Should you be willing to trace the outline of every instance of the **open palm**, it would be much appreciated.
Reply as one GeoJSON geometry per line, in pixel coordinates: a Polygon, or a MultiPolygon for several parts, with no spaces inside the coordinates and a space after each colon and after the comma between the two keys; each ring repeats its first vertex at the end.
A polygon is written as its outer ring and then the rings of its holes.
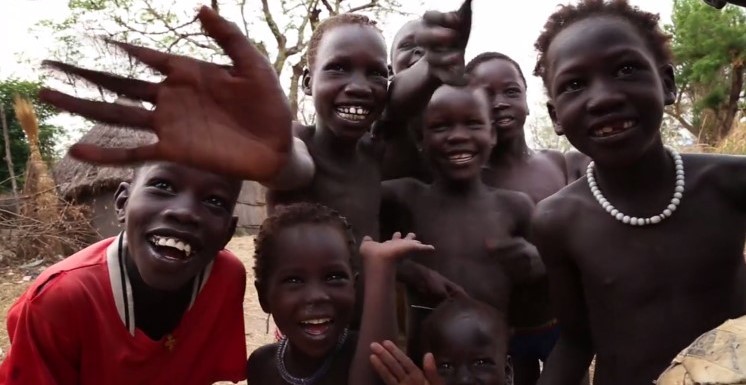
{"type": "Polygon", "coordinates": [[[197,15],[205,30],[223,49],[233,62],[233,66],[228,67],[119,42],[111,42],[131,56],[165,75],[165,79],[159,84],[81,68],[59,62],[47,61],[46,65],[71,75],[78,76],[120,95],[154,104],[154,110],[131,106],[82,99],[44,88],[39,95],[42,100],[66,111],[109,124],[125,126],[154,132],[159,140],[153,144],[131,149],[111,149],[89,144],[75,144],[70,150],[71,155],[83,161],[100,164],[122,165],[151,160],[167,160],[245,179],[264,181],[272,178],[284,165],[291,147],[291,133],[292,115],[276,74],[267,60],[245,37],[236,26],[218,15],[209,7],[202,7],[197,15]]]}

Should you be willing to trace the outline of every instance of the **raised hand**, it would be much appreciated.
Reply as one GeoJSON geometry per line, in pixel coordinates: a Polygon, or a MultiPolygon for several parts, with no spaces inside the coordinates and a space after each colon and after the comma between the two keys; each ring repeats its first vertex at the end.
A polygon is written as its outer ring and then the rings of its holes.
{"type": "Polygon", "coordinates": [[[77,76],[120,95],[155,105],[154,110],[131,106],[82,99],[45,88],[40,93],[41,100],[63,110],[105,123],[152,131],[159,139],[156,143],[131,149],[105,148],[89,144],[74,144],[69,153],[77,159],[91,163],[115,165],[132,164],[150,160],[167,160],[245,179],[263,181],[274,177],[285,163],[291,147],[291,134],[292,115],[276,74],[267,59],[248,41],[235,24],[224,19],[208,7],[202,7],[197,16],[207,34],[212,37],[231,59],[234,66],[228,67],[119,42],[111,42],[132,57],[165,75],[165,79],[159,84],[81,68],[59,62],[45,61],[45,65],[70,75],[77,76]]]}
{"type": "Polygon", "coordinates": [[[401,233],[396,232],[391,239],[381,243],[373,241],[370,237],[364,237],[360,247],[360,253],[364,260],[375,261],[384,261],[395,262],[399,259],[412,253],[421,252],[429,252],[434,250],[434,246],[423,244],[417,240],[415,234],[409,233],[406,237],[402,238],[401,233]]]}
{"type": "Polygon", "coordinates": [[[419,368],[391,341],[385,341],[381,344],[375,343],[370,346],[373,353],[370,357],[371,364],[380,377],[386,385],[444,385],[444,382],[437,372],[433,354],[427,353],[424,358],[423,365],[424,372],[419,368]]]}
{"type": "Polygon", "coordinates": [[[415,37],[417,44],[425,48],[425,59],[430,66],[431,73],[445,84],[458,85],[467,84],[464,77],[465,61],[465,51],[471,30],[472,18],[471,0],[465,0],[461,7],[456,11],[448,12],[429,11],[424,14],[421,28],[416,32],[415,37]]]}

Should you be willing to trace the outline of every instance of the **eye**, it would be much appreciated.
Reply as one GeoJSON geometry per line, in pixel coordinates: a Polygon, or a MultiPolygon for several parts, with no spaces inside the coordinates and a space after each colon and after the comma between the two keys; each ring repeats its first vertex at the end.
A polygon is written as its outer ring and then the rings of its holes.
{"type": "Polygon", "coordinates": [[[300,277],[294,276],[290,276],[283,278],[281,281],[282,284],[288,284],[293,285],[300,284],[302,283],[302,279],[300,277]]]}
{"type": "Polygon", "coordinates": [[[169,181],[162,179],[152,179],[148,184],[148,185],[157,189],[169,192],[173,192],[175,191],[174,187],[169,181]]]}
{"type": "Polygon", "coordinates": [[[510,88],[505,91],[505,94],[510,97],[517,97],[521,95],[521,90],[518,88],[510,88]]]}
{"type": "Polygon", "coordinates": [[[453,369],[453,365],[452,365],[448,362],[441,362],[437,364],[437,369],[440,371],[449,371],[453,369]]]}
{"type": "Polygon", "coordinates": [[[479,120],[472,120],[467,122],[467,126],[472,130],[479,130],[483,129],[486,125],[485,121],[479,120]]]}
{"type": "Polygon", "coordinates": [[[640,67],[635,64],[625,64],[620,67],[617,71],[617,76],[621,76],[622,77],[631,75],[635,73],[639,68],[640,67]]]}
{"type": "Polygon", "coordinates": [[[327,64],[324,69],[328,71],[335,72],[343,72],[347,71],[348,67],[340,63],[336,63],[332,62],[332,63],[327,64]]]}
{"type": "Polygon", "coordinates": [[[487,358],[481,358],[483,359],[478,359],[474,361],[474,365],[477,366],[490,366],[494,364],[494,363],[491,359],[487,358]]]}
{"type": "Polygon", "coordinates": [[[217,196],[212,196],[208,198],[207,198],[206,202],[211,205],[223,208],[227,208],[228,204],[227,200],[217,196]]]}
{"type": "Polygon", "coordinates": [[[563,84],[560,88],[560,92],[562,93],[571,92],[575,92],[583,88],[583,83],[581,80],[577,79],[572,79],[574,80],[569,80],[564,83],[563,84]]]}
{"type": "Polygon", "coordinates": [[[350,279],[349,275],[345,272],[334,272],[329,274],[326,278],[327,282],[339,283],[343,283],[349,280],[350,279]]]}

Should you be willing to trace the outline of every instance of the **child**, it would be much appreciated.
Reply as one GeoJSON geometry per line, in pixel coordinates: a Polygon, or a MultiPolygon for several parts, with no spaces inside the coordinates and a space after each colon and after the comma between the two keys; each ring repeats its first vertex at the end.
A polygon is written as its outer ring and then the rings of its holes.
{"type": "MultiPolygon", "coordinates": [[[[435,91],[424,112],[422,131],[422,145],[424,153],[433,170],[435,180],[431,186],[413,179],[402,179],[384,182],[384,208],[400,214],[397,223],[400,228],[415,231],[422,240],[436,247],[435,255],[426,259],[417,258],[401,265],[400,278],[410,289],[411,305],[415,309],[433,307],[448,294],[420,288],[432,271],[459,285],[471,296],[504,311],[508,309],[508,300],[513,283],[525,281],[531,273],[531,260],[539,265],[536,249],[525,241],[533,205],[525,194],[504,190],[491,189],[481,182],[480,173],[496,140],[495,132],[490,125],[488,97],[481,88],[442,86],[435,91]]],[[[410,322],[408,353],[418,363],[421,358],[418,338],[423,317],[423,311],[414,311],[409,314],[410,322]]]]}
{"type": "MultiPolygon", "coordinates": [[[[300,203],[279,208],[276,214],[265,221],[256,240],[255,259],[255,284],[262,309],[272,315],[285,337],[279,343],[263,346],[252,353],[247,365],[247,376],[253,384],[309,384],[354,384],[373,383],[375,379],[368,363],[368,346],[372,341],[388,338],[396,332],[393,317],[384,317],[379,313],[365,310],[359,342],[357,333],[349,332],[347,328],[352,318],[355,298],[354,279],[350,262],[357,251],[350,227],[345,220],[334,211],[318,204],[300,203]]],[[[367,238],[361,249],[366,275],[366,303],[376,308],[393,308],[392,294],[378,288],[389,276],[392,283],[395,270],[394,258],[413,251],[429,251],[432,247],[420,244],[410,236],[403,239],[395,235],[394,240],[381,244],[376,243],[367,238]]]]}
{"type": "MultiPolygon", "coordinates": [[[[524,123],[529,112],[526,100],[526,82],[520,66],[511,58],[498,52],[485,52],[474,58],[465,66],[472,83],[486,87],[492,97],[492,123],[500,138],[493,149],[486,167],[483,171],[483,179],[486,185],[527,193],[535,202],[541,201],[580,177],[589,160],[574,150],[564,154],[554,150],[534,151],[528,148],[525,138],[524,123]]],[[[538,379],[540,370],[539,364],[546,361],[559,336],[559,327],[551,310],[546,278],[533,283],[517,286],[511,295],[510,324],[515,330],[509,347],[516,385],[534,385],[538,379]]]]}
{"type": "Polygon", "coordinates": [[[548,108],[556,130],[593,161],[586,176],[538,204],[533,224],[536,244],[545,261],[562,334],[543,372],[540,384],[577,384],[596,353],[595,383],[599,385],[620,384],[649,384],[664,370],[676,354],[702,333],[746,312],[746,270],[743,257],[746,217],[743,199],[746,194],[746,161],[743,157],[690,154],[681,156],[663,146],[659,130],[665,106],[674,102],[676,91],[667,36],[657,27],[658,17],[630,6],[626,1],[585,0],[575,5],[562,7],[550,17],[535,45],[540,53],[534,73],[543,79],[549,98],[548,108]]]}
{"type": "Polygon", "coordinates": [[[508,331],[504,316],[490,306],[467,297],[461,296],[442,302],[426,319],[423,330],[423,350],[429,352],[425,357],[422,371],[390,341],[372,345],[371,364],[387,385],[434,385],[438,384],[451,385],[469,384],[502,385],[506,384],[505,369],[505,361],[507,349],[508,331]]]}
{"type": "Polygon", "coordinates": [[[139,166],[131,183],[122,183],[114,196],[117,214],[126,229],[120,236],[101,241],[67,258],[44,271],[10,309],[7,324],[12,345],[0,369],[0,383],[24,385],[83,384],[154,384],[173,383],[207,385],[219,381],[241,381],[244,377],[243,367],[246,355],[243,316],[243,300],[246,274],[242,263],[231,253],[223,249],[233,235],[236,221],[232,214],[241,186],[241,181],[172,163],[156,162],[139,166]]]}

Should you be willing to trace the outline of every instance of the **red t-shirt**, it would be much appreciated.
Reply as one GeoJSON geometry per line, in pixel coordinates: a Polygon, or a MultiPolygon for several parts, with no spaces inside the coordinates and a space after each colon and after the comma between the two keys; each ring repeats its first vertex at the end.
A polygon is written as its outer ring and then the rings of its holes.
{"type": "Polygon", "coordinates": [[[5,360],[0,366],[0,384],[16,385],[137,385],[156,384],[205,385],[220,381],[239,381],[245,378],[246,350],[243,317],[243,300],[246,277],[245,267],[232,253],[223,250],[195,281],[192,303],[175,330],[160,341],[154,341],[135,327],[132,293],[116,237],[92,245],[45,270],[9,310],[7,325],[12,345],[5,360]]]}

